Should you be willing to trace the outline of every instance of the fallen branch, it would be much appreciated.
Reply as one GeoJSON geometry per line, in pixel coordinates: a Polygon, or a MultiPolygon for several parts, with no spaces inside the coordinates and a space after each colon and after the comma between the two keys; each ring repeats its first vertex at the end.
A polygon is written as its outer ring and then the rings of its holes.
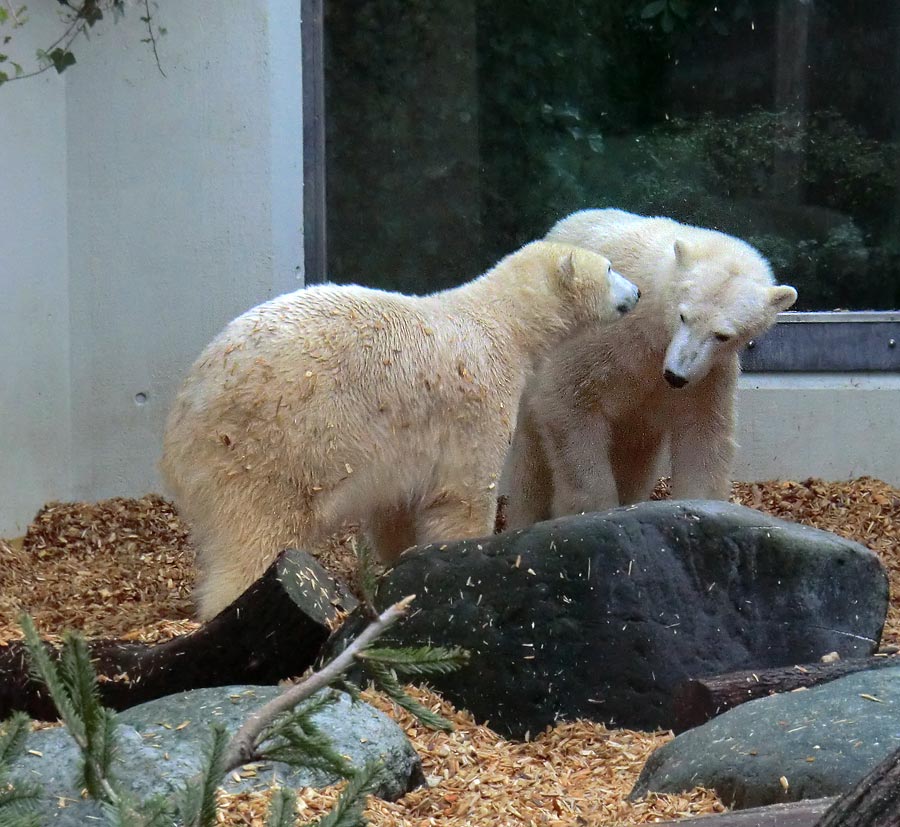
{"type": "Polygon", "coordinates": [[[256,759],[257,740],[265,728],[276,718],[331,684],[354,664],[356,656],[360,653],[404,615],[414,596],[408,596],[388,608],[375,620],[336,657],[325,666],[305,680],[273,699],[250,715],[233,737],[226,748],[223,759],[224,773],[256,759]]]}
{"type": "Polygon", "coordinates": [[[823,815],[836,800],[835,798],[824,798],[723,813],[714,815],[693,817],[675,821],[659,822],[656,827],[817,827],[823,815]]]}
{"type": "MultiPolygon", "coordinates": [[[[315,661],[332,627],[344,612],[349,612],[356,604],[355,599],[307,554],[289,550],[281,554],[260,579],[224,611],[196,631],[158,644],[131,643],[113,640],[92,641],[89,645],[90,658],[98,676],[101,702],[109,708],[120,710],[169,694],[194,688],[238,684],[270,684],[302,674],[315,661]]],[[[58,712],[44,687],[30,676],[24,643],[14,642],[0,649],[0,720],[19,709],[40,720],[55,720],[58,712]]]]}
{"type": "Polygon", "coordinates": [[[816,663],[762,670],[736,672],[683,682],[675,691],[673,701],[675,716],[674,732],[679,733],[702,724],[716,716],[745,702],[769,695],[822,684],[857,672],[900,665],[900,656],[875,656],[867,658],[854,658],[828,664],[816,663]]]}

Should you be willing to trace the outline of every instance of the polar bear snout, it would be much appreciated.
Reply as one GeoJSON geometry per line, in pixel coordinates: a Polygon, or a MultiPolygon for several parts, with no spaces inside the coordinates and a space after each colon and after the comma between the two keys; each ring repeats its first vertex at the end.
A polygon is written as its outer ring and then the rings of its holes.
{"type": "Polygon", "coordinates": [[[641,293],[638,287],[615,271],[609,270],[610,290],[613,305],[620,314],[624,315],[633,310],[640,298],[641,293]]]}
{"type": "Polygon", "coordinates": [[[664,372],[664,377],[667,383],[674,388],[678,389],[683,387],[689,382],[686,378],[677,374],[670,370],[666,369],[664,372]]]}

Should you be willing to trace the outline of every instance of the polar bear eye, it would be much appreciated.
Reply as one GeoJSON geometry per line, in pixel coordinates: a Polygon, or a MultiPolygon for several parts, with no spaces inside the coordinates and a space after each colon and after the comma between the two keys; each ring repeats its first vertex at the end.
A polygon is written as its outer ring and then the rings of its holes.
{"type": "Polygon", "coordinates": [[[680,321],[684,324],[686,324],[686,318],[684,313],[681,313],[680,316],[680,321]]]}
{"type": "Polygon", "coordinates": [[[732,338],[729,334],[723,333],[715,333],[714,335],[716,339],[720,342],[728,342],[732,338]]]}

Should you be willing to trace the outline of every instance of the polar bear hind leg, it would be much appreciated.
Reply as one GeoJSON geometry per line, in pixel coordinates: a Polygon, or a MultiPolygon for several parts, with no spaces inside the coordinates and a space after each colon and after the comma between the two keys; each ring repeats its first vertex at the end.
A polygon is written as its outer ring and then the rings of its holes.
{"type": "Polygon", "coordinates": [[[446,490],[429,502],[425,503],[414,513],[416,540],[417,546],[442,541],[488,536],[493,533],[496,515],[496,497],[493,490],[483,492],[467,491],[457,492],[446,490]]]}
{"type": "Polygon", "coordinates": [[[198,617],[204,621],[209,620],[229,605],[260,577],[282,550],[289,548],[310,549],[320,535],[312,536],[308,527],[321,524],[316,521],[308,502],[288,501],[269,490],[263,491],[233,482],[223,487],[216,499],[217,507],[213,513],[187,514],[198,549],[199,576],[196,593],[198,617]]]}
{"type": "Polygon", "coordinates": [[[552,459],[553,475],[553,515],[558,516],[607,510],[619,504],[616,482],[609,454],[609,448],[612,435],[608,422],[604,418],[574,413],[567,421],[547,423],[544,428],[545,448],[552,459]]]}
{"type": "Polygon", "coordinates": [[[520,529],[552,517],[551,505],[553,496],[552,485],[552,473],[544,448],[539,430],[527,405],[523,404],[520,408],[511,446],[508,453],[501,489],[507,496],[505,519],[506,530],[520,529]]]}

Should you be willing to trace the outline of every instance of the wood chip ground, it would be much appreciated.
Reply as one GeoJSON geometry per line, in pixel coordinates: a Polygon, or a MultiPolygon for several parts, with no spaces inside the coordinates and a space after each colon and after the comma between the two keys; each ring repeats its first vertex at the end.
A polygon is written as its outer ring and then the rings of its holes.
{"type": "MultiPolygon", "coordinates": [[[[613,730],[585,721],[559,724],[528,743],[508,742],[426,689],[412,689],[419,700],[451,719],[457,728],[451,734],[429,732],[383,697],[368,692],[366,699],[390,713],[403,726],[423,760],[428,785],[393,803],[372,800],[367,814],[374,827],[493,825],[630,825],[722,811],[715,794],[700,790],[681,796],[652,796],[631,804],[626,797],[649,753],[672,737],[669,732],[647,733],[613,730]]],[[[74,627],[93,637],[121,637],[152,642],[192,630],[190,594],[194,556],[186,529],[169,503],[154,495],[136,499],[115,499],[94,503],[50,503],[39,512],[24,538],[0,541],[0,642],[21,637],[16,618],[22,609],[31,613],[46,636],[74,627]]],[[[732,499],[782,518],[829,530],[867,545],[880,556],[891,578],[892,595],[900,592],[900,491],[876,480],[863,478],[851,482],[829,483],[817,480],[735,484],[732,499]]],[[[221,797],[220,823],[228,825],[263,825],[267,792],[221,797]]],[[[347,533],[333,539],[322,552],[322,559],[337,575],[347,577],[353,567],[347,533]]],[[[328,809],[339,788],[301,791],[301,816],[309,820],[328,809]]],[[[900,646],[900,601],[892,601],[882,645],[900,646]]],[[[664,482],[656,496],[666,496],[664,482]]]]}

